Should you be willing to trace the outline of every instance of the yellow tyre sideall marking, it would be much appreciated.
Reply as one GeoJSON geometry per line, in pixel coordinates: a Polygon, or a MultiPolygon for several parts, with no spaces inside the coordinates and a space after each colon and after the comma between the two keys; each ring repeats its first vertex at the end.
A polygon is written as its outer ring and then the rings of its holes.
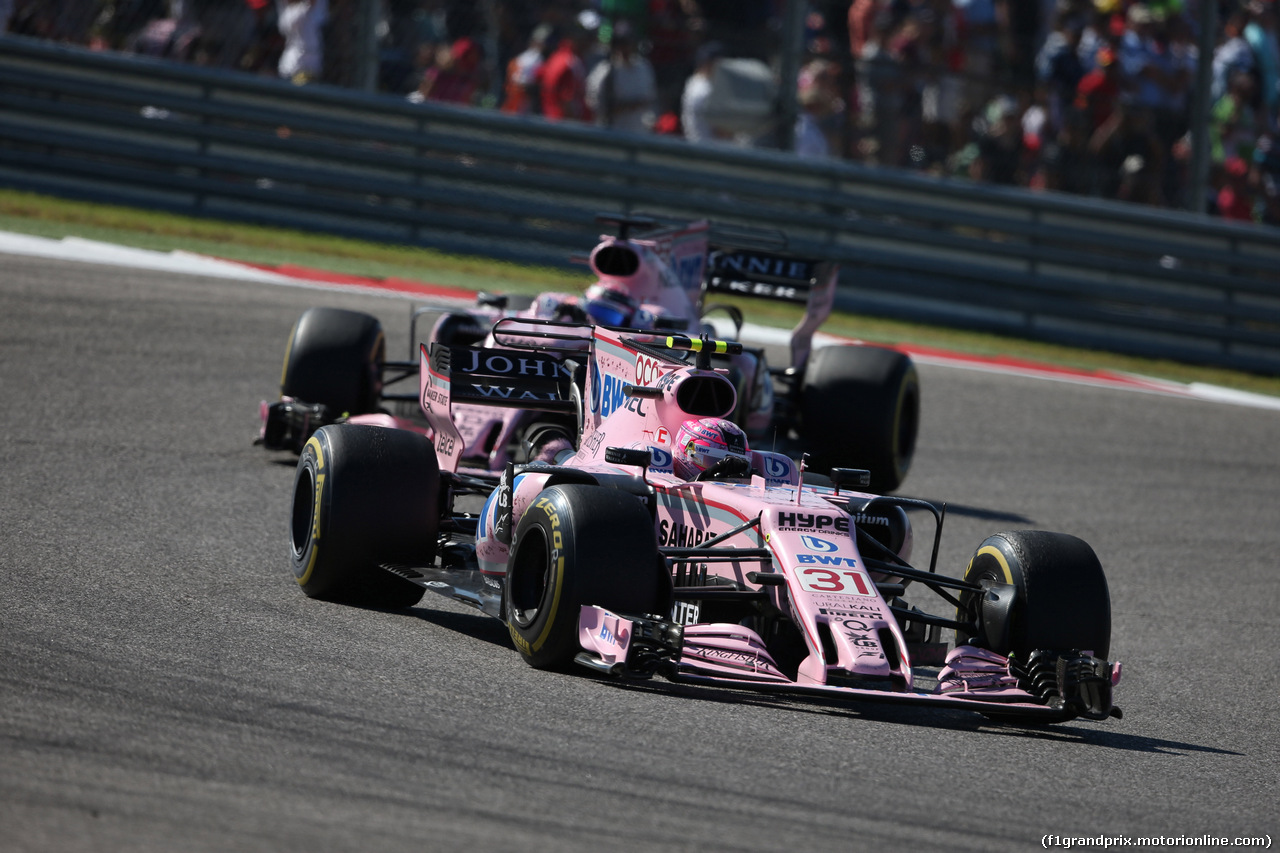
{"type": "Polygon", "coordinates": [[[286,348],[282,370],[280,386],[283,390],[286,381],[290,355],[300,320],[294,323],[286,348]]]}
{"type": "Polygon", "coordinates": [[[306,570],[302,576],[296,580],[301,587],[308,582],[316,564],[318,553],[318,541],[320,537],[320,523],[321,501],[325,476],[322,472],[324,467],[324,459],[320,441],[314,434],[308,441],[304,449],[304,454],[308,448],[314,449],[317,471],[313,511],[312,537],[310,545],[311,553],[306,570]]]}
{"type": "Polygon", "coordinates": [[[554,624],[563,587],[564,558],[562,555],[557,561],[555,584],[555,592],[550,607],[550,611],[541,633],[531,645],[531,649],[535,652],[539,650],[545,642],[554,624]]]}
{"type": "MultiPolygon", "coordinates": [[[[1000,550],[993,546],[988,545],[979,549],[973,560],[983,555],[988,555],[994,558],[1001,568],[1006,583],[1013,586],[1013,581],[1011,573],[1006,557],[1000,550]]],[[[971,561],[969,568],[972,568],[973,562],[971,561]]],[[[966,576],[970,573],[966,569],[966,576]]]]}
{"type": "Polygon", "coordinates": [[[549,500],[544,498],[536,504],[545,512],[551,523],[552,536],[550,544],[553,557],[556,561],[555,589],[549,611],[542,630],[531,646],[533,652],[539,650],[545,642],[554,624],[563,587],[564,562],[563,549],[563,534],[559,517],[549,500]]]}

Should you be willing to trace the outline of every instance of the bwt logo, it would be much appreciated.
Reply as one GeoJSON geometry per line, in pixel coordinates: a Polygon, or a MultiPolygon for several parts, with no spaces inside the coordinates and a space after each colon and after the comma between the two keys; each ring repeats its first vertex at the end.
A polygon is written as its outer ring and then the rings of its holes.
{"type": "Polygon", "coordinates": [[[627,399],[624,394],[625,382],[619,378],[607,373],[602,375],[596,374],[600,381],[594,386],[592,397],[592,412],[598,411],[603,418],[626,405],[627,399]]]}
{"type": "Polygon", "coordinates": [[[830,553],[838,550],[838,546],[833,542],[810,535],[801,535],[801,541],[808,550],[820,553],[830,553]]]}

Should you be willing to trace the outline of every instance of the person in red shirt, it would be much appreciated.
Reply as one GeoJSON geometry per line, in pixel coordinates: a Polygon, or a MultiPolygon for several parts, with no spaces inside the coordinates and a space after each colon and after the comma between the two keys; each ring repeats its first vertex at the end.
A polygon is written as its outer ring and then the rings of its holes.
{"type": "Polygon", "coordinates": [[[1224,182],[1217,194],[1216,200],[1219,213],[1223,218],[1238,221],[1253,221],[1253,200],[1248,185],[1248,165],[1239,157],[1230,157],[1224,165],[1224,182]]]}
{"type": "Polygon", "coordinates": [[[563,37],[556,49],[547,59],[538,72],[543,115],[552,120],[572,119],[582,121],[590,121],[591,115],[585,102],[586,86],[586,70],[582,57],[587,36],[582,31],[574,31],[563,37]]]}
{"type": "Polygon", "coordinates": [[[1085,115],[1089,123],[1090,132],[1099,128],[1105,123],[1115,109],[1120,93],[1120,74],[1114,51],[1109,47],[1102,47],[1097,54],[1095,68],[1084,75],[1079,82],[1074,107],[1085,115]]]}

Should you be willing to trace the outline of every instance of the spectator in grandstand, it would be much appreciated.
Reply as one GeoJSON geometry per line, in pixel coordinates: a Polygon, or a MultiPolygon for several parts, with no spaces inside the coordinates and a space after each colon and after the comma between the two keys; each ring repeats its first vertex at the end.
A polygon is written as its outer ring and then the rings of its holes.
{"type": "Polygon", "coordinates": [[[700,143],[712,142],[724,137],[713,128],[708,116],[708,109],[713,93],[713,79],[716,66],[723,55],[723,45],[713,41],[702,45],[697,51],[695,69],[686,82],[681,101],[681,125],[686,139],[691,142],[700,143]]]}
{"type": "Polygon", "coordinates": [[[464,37],[454,41],[452,45],[440,46],[436,49],[434,63],[423,75],[417,90],[409,95],[409,100],[419,103],[427,100],[471,106],[482,89],[483,77],[480,48],[474,40],[464,37]]]}
{"type": "Polygon", "coordinates": [[[1115,110],[1121,93],[1121,80],[1114,50],[1108,46],[1103,46],[1097,52],[1094,58],[1095,67],[1084,75],[1077,86],[1076,95],[1073,106],[1086,120],[1087,134],[1091,135],[1103,125],[1115,110]]]}
{"type": "Polygon", "coordinates": [[[661,115],[678,113],[683,85],[692,70],[699,32],[690,25],[689,13],[683,0],[650,0],[648,7],[648,39],[650,47],[648,58],[654,69],[657,92],[657,112],[661,115]]]}
{"type": "Polygon", "coordinates": [[[828,138],[828,131],[832,124],[844,112],[844,104],[838,92],[838,68],[834,63],[823,59],[816,59],[806,63],[799,74],[797,100],[800,109],[794,135],[794,151],[799,156],[809,158],[823,158],[831,155],[833,146],[828,138]]]}
{"type": "Polygon", "coordinates": [[[532,114],[540,111],[538,76],[546,57],[549,42],[554,32],[549,24],[538,24],[531,34],[526,48],[509,61],[506,71],[503,102],[501,108],[504,112],[520,114],[532,114]]]}
{"type": "Polygon", "coordinates": [[[976,143],[977,155],[970,164],[969,176],[975,180],[1005,185],[1025,185],[1028,181],[1025,159],[1026,151],[1023,141],[1023,132],[1017,103],[1011,96],[1003,95],[993,100],[987,107],[976,128],[978,132],[976,143]]]}
{"type": "Polygon", "coordinates": [[[1265,111],[1268,125],[1280,112],[1280,33],[1278,33],[1276,0],[1250,0],[1247,6],[1249,20],[1241,33],[1252,51],[1258,77],[1261,106],[1265,111]]]}
{"type": "Polygon", "coordinates": [[[655,107],[657,95],[654,71],[648,60],[638,51],[633,30],[628,21],[619,21],[612,29],[609,57],[596,65],[587,77],[585,98],[587,106],[594,115],[596,123],[601,126],[632,133],[645,133],[651,130],[655,117],[655,107]]]}
{"type": "Polygon", "coordinates": [[[971,104],[981,103],[992,75],[997,65],[1001,31],[997,14],[997,0],[952,0],[953,7],[960,12],[962,23],[963,71],[969,84],[967,96],[971,104]]]}
{"type": "Polygon", "coordinates": [[[1254,214],[1254,201],[1248,184],[1249,170],[1247,162],[1238,156],[1228,157],[1224,165],[1222,182],[1215,198],[1218,214],[1226,219],[1241,221],[1252,221],[1254,214]]]}
{"type": "Polygon", "coordinates": [[[1212,60],[1212,80],[1211,97],[1216,102],[1227,93],[1231,79],[1237,71],[1254,72],[1254,57],[1253,52],[1243,34],[1248,18],[1244,11],[1234,11],[1223,21],[1221,38],[1214,52],[1212,60]]]}
{"type": "Polygon", "coordinates": [[[1238,70],[1232,74],[1226,93],[1214,103],[1211,114],[1209,132],[1211,158],[1214,164],[1220,166],[1233,157],[1241,158],[1247,162],[1252,159],[1254,146],[1266,126],[1254,106],[1257,90],[1255,77],[1250,71],[1238,70]]]}
{"type": "Polygon", "coordinates": [[[588,33],[579,26],[570,30],[562,36],[556,48],[543,65],[538,73],[540,101],[543,115],[551,120],[569,120],[588,121],[592,118],[585,101],[586,81],[586,70],[583,58],[589,38],[588,33]]]}
{"type": "Polygon", "coordinates": [[[277,25],[285,41],[278,65],[278,73],[281,78],[300,85],[318,80],[323,70],[323,27],[328,18],[328,0],[277,0],[277,25]]]}
{"type": "Polygon", "coordinates": [[[897,60],[890,52],[888,41],[894,29],[893,16],[884,8],[872,21],[871,31],[862,46],[862,51],[855,59],[855,74],[858,109],[857,125],[862,136],[857,145],[860,157],[872,163],[887,164],[895,162],[899,151],[899,119],[902,109],[902,90],[905,84],[903,70],[897,60]]]}
{"type": "Polygon", "coordinates": [[[1037,57],[1037,77],[1046,87],[1048,121],[1050,127],[1056,130],[1063,127],[1066,112],[1075,100],[1078,86],[1086,71],[1078,53],[1084,28],[1084,21],[1080,16],[1068,15],[1061,17],[1043,45],[1037,57]]]}

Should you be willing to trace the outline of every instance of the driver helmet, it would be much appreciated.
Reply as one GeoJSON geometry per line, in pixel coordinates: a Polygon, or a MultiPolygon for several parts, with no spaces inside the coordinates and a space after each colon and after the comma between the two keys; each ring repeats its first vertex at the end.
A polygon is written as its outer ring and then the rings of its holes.
{"type": "Polygon", "coordinates": [[[676,475],[687,480],[693,479],[726,457],[735,457],[748,460],[748,448],[746,436],[743,430],[731,421],[720,418],[687,419],[677,431],[673,444],[673,470],[676,475]]]}
{"type": "Polygon", "coordinates": [[[616,327],[629,325],[638,307],[637,302],[621,290],[598,283],[588,288],[585,294],[586,300],[585,309],[590,321],[596,324],[616,327]]]}

